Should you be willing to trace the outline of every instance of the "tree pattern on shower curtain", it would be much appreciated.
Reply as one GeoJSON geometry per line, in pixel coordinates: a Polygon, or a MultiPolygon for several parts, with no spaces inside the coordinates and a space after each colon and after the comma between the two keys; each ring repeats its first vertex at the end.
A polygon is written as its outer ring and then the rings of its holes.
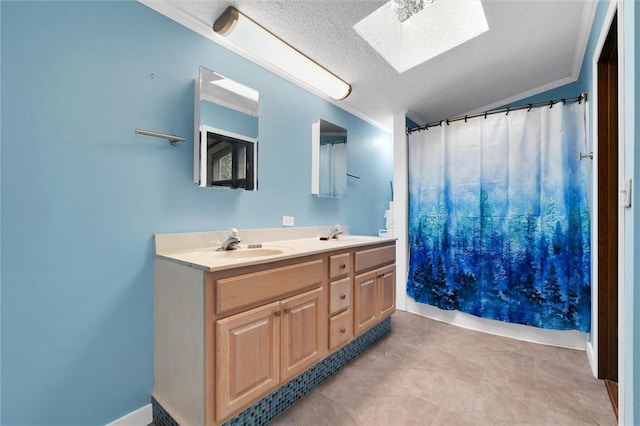
{"type": "Polygon", "coordinates": [[[409,194],[409,229],[410,261],[407,292],[414,300],[446,310],[458,310],[481,317],[551,329],[573,329],[585,332],[590,331],[590,223],[584,162],[578,162],[578,151],[584,148],[584,103],[513,112],[509,115],[480,118],[410,135],[409,194]]]}

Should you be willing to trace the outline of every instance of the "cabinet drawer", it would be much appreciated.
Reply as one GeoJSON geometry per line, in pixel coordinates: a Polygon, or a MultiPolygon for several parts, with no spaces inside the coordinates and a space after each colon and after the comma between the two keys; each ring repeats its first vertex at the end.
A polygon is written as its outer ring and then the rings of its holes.
{"type": "Polygon", "coordinates": [[[298,291],[322,286],[323,278],[323,259],[310,261],[263,271],[220,279],[216,281],[216,310],[218,314],[276,299],[282,296],[298,291]]]}
{"type": "Polygon", "coordinates": [[[333,279],[349,274],[351,270],[350,253],[345,253],[341,254],[333,255],[329,257],[329,279],[333,279]]]}
{"type": "Polygon", "coordinates": [[[352,321],[352,310],[348,310],[329,319],[329,349],[332,350],[345,343],[351,340],[353,334],[352,321]]]}
{"type": "Polygon", "coordinates": [[[362,250],[355,253],[355,271],[358,272],[366,270],[375,267],[395,262],[395,244],[384,246],[366,250],[362,250]]]}
{"type": "Polygon", "coordinates": [[[350,277],[337,281],[331,282],[329,288],[329,315],[333,315],[349,307],[351,299],[351,278],[350,277]]]}

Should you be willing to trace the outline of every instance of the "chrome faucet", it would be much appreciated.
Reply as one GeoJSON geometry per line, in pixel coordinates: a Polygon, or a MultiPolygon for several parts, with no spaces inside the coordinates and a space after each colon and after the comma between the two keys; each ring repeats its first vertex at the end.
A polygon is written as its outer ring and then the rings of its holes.
{"type": "Polygon", "coordinates": [[[337,226],[332,226],[329,233],[328,238],[332,239],[336,239],[339,237],[337,236],[343,233],[343,232],[340,225],[335,225],[337,226]]]}
{"type": "Polygon", "coordinates": [[[239,236],[238,230],[234,228],[230,229],[231,234],[229,235],[227,239],[222,245],[222,246],[217,249],[218,251],[233,250],[237,249],[238,248],[238,244],[241,242],[241,238],[239,236]]]}

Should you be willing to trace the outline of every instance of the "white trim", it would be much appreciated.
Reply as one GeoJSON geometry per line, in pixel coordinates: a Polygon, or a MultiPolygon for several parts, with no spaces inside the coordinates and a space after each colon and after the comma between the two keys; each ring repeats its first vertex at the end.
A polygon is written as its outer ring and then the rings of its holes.
{"type": "Polygon", "coordinates": [[[428,318],[465,328],[486,333],[519,340],[558,347],[585,350],[587,346],[588,334],[572,330],[567,331],[544,329],[518,324],[510,323],[478,317],[458,311],[445,311],[432,306],[415,302],[412,298],[407,298],[408,311],[428,318]]]}
{"type": "Polygon", "coordinates": [[[408,298],[406,294],[406,288],[408,273],[408,162],[408,144],[406,132],[406,111],[401,111],[393,115],[393,219],[393,236],[397,238],[396,247],[396,307],[400,310],[406,310],[406,303],[408,298]]]}
{"type": "MultiPolygon", "coordinates": [[[[625,220],[625,210],[622,206],[622,199],[619,197],[618,204],[618,342],[618,420],[620,425],[627,425],[626,400],[625,362],[626,356],[625,352],[626,344],[625,340],[627,325],[625,319],[625,313],[626,297],[633,297],[633,294],[627,295],[626,291],[626,283],[629,278],[633,283],[633,278],[626,275],[625,259],[627,254],[625,249],[627,238],[633,239],[633,230],[627,234],[627,226],[625,220]]],[[[625,91],[628,89],[635,93],[633,84],[629,87],[626,80],[625,69],[625,23],[626,19],[625,12],[625,1],[615,0],[611,2],[616,4],[618,13],[617,17],[618,81],[618,179],[619,190],[623,188],[626,172],[626,146],[625,142],[626,136],[625,118],[626,114],[625,101],[626,95],[625,91]]],[[[631,420],[633,418],[633,404],[629,408],[631,420]]],[[[629,344],[633,349],[633,340],[629,344]]],[[[630,256],[631,265],[634,257],[630,256]]],[[[632,133],[629,138],[634,138],[632,133]]],[[[611,4],[609,9],[614,8],[611,4]]]]}
{"type": "Polygon", "coordinates": [[[589,341],[587,341],[586,345],[586,349],[587,357],[589,361],[591,369],[593,376],[597,378],[597,362],[594,361],[596,356],[593,344],[589,341]]]}
{"type": "Polygon", "coordinates": [[[218,35],[213,31],[212,26],[189,15],[172,4],[164,0],[137,0],[142,4],[212,41],[251,61],[290,82],[297,85],[339,108],[388,133],[391,133],[391,129],[376,121],[366,115],[357,109],[347,104],[343,101],[337,101],[299,80],[284,72],[279,68],[261,59],[248,54],[227,41],[224,37],[218,35]]]}
{"type": "Polygon", "coordinates": [[[151,403],[144,406],[121,417],[107,424],[106,426],[147,426],[153,422],[152,407],[151,403]]]}

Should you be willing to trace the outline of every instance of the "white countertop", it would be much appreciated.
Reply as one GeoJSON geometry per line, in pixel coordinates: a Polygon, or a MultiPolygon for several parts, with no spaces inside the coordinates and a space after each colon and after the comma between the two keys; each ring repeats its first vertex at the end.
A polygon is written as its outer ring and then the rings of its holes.
{"type": "MultiPolygon", "coordinates": [[[[318,236],[302,238],[276,240],[278,236],[287,238],[287,233],[274,232],[267,237],[262,229],[256,232],[248,231],[240,231],[241,239],[244,233],[248,238],[244,238],[238,249],[229,251],[216,251],[219,244],[218,238],[226,233],[200,233],[182,234],[186,239],[180,239],[180,234],[156,234],[156,257],[176,262],[191,267],[211,272],[246,266],[261,264],[348,248],[372,245],[395,241],[395,237],[381,237],[350,235],[340,235],[338,239],[320,240],[318,236]],[[273,250],[275,254],[253,256],[253,253],[262,254],[268,250],[273,250]],[[248,248],[248,244],[261,245],[261,248],[248,248]],[[258,237],[266,238],[264,242],[256,241],[258,237]]],[[[317,232],[317,228],[309,228],[307,234],[317,232]]],[[[296,236],[306,234],[298,232],[296,236]]]]}

